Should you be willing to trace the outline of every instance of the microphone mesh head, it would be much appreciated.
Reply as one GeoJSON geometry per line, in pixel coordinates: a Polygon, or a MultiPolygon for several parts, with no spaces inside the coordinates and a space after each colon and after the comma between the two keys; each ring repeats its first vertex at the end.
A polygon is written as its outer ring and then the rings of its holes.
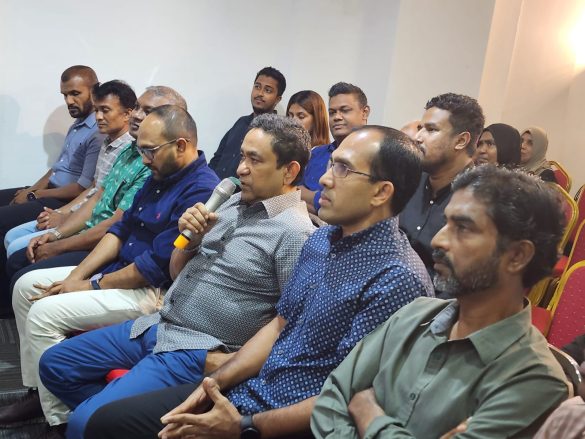
{"type": "Polygon", "coordinates": [[[236,184],[233,182],[231,178],[224,178],[216,188],[218,190],[222,192],[229,198],[234,192],[236,188],[236,184]]]}

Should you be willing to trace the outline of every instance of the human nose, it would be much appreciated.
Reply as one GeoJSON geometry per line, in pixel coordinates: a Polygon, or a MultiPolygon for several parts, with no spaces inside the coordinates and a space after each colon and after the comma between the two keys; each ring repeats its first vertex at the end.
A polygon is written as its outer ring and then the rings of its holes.
{"type": "Polygon", "coordinates": [[[320,177],[319,182],[322,186],[327,187],[332,187],[333,185],[334,180],[333,178],[332,167],[328,165],[324,174],[320,177]]]}
{"type": "Polygon", "coordinates": [[[444,225],[434,236],[431,241],[431,245],[433,249],[439,249],[446,250],[447,246],[446,232],[447,226],[447,225],[444,225]]]}
{"type": "Polygon", "coordinates": [[[238,176],[245,175],[249,174],[249,169],[246,163],[246,159],[242,159],[239,164],[237,168],[236,173],[238,176]]]}
{"type": "Polygon", "coordinates": [[[66,95],[65,98],[65,102],[67,106],[71,105],[75,103],[74,101],[74,97],[70,95],[66,95]]]}
{"type": "Polygon", "coordinates": [[[144,119],[145,115],[144,110],[143,112],[142,108],[137,108],[139,109],[133,109],[132,113],[131,114],[131,118],[141,121],[144,119]]]}

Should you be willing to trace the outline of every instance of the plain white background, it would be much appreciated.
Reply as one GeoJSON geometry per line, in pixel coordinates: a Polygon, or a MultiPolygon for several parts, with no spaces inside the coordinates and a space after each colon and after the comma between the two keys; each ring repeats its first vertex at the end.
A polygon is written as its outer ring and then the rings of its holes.
{"type": "Polygon", "coordinates": [[[574,176],[574,190],[585,182],[581,164],[585,159],[581,130],[585,92],[585,78],[568,37],[585,10],[585,0],[377,0],[168,0],[164,2],[129,0],[104,0],[94,3],[69,0],[43,1],[0,0],[0,187],[31,184],[43,174],[59,152],[65,132],[71,122],[59,92],[59,75],[68,65],[87,64],[95,68],[100,80],[123,79],[133,86],[138,96],[148,85],[170,85],[184,95],[199,128],[199,146],[210,159],[225,131],[230,128],[238,117],[251,111],[249,96],[255,74],[262,66],[271,65],[283,71],[289,83],[278,113],[283,114],[289,95],[303,89],[313,89],[325,97],[329,86],[341,80],[358,84],[367,93],[372,110],[370,122],[400,128],[403,124],[422,115],[424,105],[430,97],[448,91],[468,94],[479,99],[489,122],[508,122],[520,130],[531,124],[539,125],[548,130],[551,143],[548,156],[566,165],[574,176]]]}

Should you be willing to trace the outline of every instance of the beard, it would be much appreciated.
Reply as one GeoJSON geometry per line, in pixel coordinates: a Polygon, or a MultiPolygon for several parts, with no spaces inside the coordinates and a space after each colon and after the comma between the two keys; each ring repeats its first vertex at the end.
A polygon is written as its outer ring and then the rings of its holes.
{"type": "Polygon", "coordinates": [[[484,260],[477,262],[458,274],[451,262],[442,250],[433,250],[433,257],[434,260],[448,267],[450,273],[445,276],[435,272],[433,281],[435,288],[441,292],[455,298],[479,292],[487,289],[495,285],[498,281],[498,274],[499,258],[500,252],[496,250],[484,260]]]}

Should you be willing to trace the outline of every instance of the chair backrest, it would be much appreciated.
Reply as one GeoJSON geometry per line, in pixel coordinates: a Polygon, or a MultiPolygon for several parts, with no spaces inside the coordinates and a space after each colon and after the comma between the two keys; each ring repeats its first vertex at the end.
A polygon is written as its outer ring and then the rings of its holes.
{"type": "Polygon", "coordinates": [[[569,381],[573,386],[572,393],[569,397],[579,394],[578,393],[579,386],[583,380],[579,370],[579,366],[575,360],[569,355],[563,351],[554,346],[549,343],[549,348],[551,352],[555,358],[561,366],[566,376],[569,381]]]}
{"type": "Polygon", "coordinates": [[[548,161],[549,164],[554,172],[555,178],[558,184],[569,193],[572,183],[572,181],[570,176],[564,167],[555,161],[548,161]]]}
{"type": "Polygon", "coordinates": [[[574,264],[585,260],[585,219],[576,227],[576,231],[570,253],[568,257],[567,264],[564,271],[566,271],[574,264]]]}
{"type": "Polygon", "coordinates": [[[562,198],[563,202],[563,208],[566,220],[566,226],[559,247],[560,253],[564,250],[565,245],[567,244],[569,237],[572,233],[574,228],[575,228],[578,215],[578,208],[576,203],[574,199],[562,187],[557,184],[549,183],[553,187],[558,191],[562,198]]]}
{"type": "MultiPolygon", "coordinates": [[[[576,203],[578,209],[577,226],[581,224],[585,219],[585,190],[584,192],[585,185],[583,185],[578,191],[574,199],[576,203]]],[[[569,236],[568,242],[574,242],[577,230],[576,226],[573,231],[569,236]]]]}
{"type": "Polygon", "coordinates": [[[551,311],[553,317],[548,336],[548,341],[555,346],[560,347],[570,342],[576,337],[585,333],[585,261],[574,264],[565,274],[561,279],[553,297],[548,307],[551,311]]]}

